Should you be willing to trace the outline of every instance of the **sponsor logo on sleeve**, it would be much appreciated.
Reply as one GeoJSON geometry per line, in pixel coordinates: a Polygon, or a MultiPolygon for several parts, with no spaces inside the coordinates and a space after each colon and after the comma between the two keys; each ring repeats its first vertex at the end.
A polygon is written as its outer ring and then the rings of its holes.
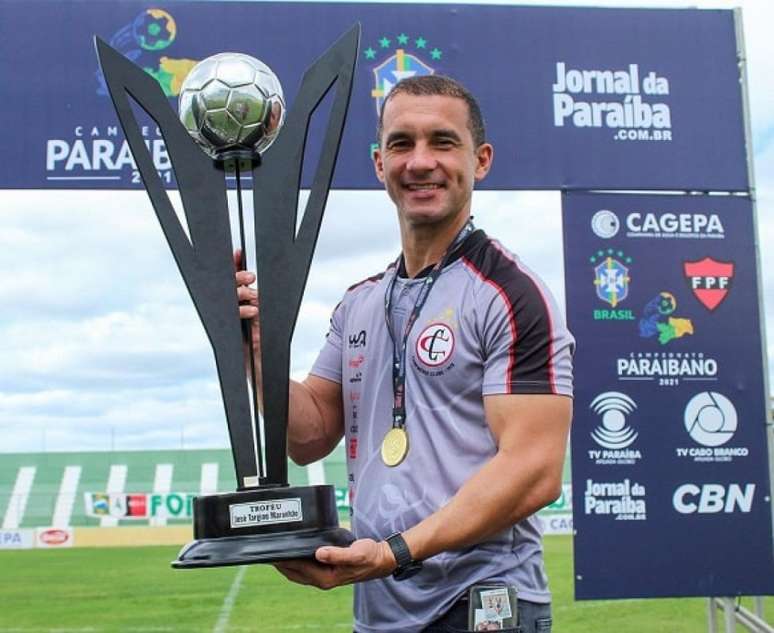
{"type": "Polygon", "coordinates": [[[348,448],[348,455],[351,460],[357,459],[358,451],[358,437],[351,437],[349,441],[348,448]]]}
{"type": "Polygon", "coordinates": [[[722,262],[706,256],[703,260],[683,262],[683,271],[693,294],[707,310],[714,311],[726,298],[730,290],[735,270],[735,262],[722,262]]]}
{"type": "Polygon", "coordinates": [[[366,331],[363,329],[358,332],[349,334],[348,339],[348,349],[355,349],[366,346],[366,331]]]}

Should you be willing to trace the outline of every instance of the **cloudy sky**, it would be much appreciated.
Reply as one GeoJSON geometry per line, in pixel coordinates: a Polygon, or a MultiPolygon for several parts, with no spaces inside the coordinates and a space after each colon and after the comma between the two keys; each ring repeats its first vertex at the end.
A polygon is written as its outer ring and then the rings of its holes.
{"type": "MultiPolygon", "coordinates": [[[[144,192],[2,191],[0,199],[0,452],[51,450],[92,450],[227,446],[225,425],[211,351],[144,192]],[[108,226],[106,211],[120,206],[122,213],[110,213],[108,226]]],[[[382,192],[332,192],[293,344],[293,376],[303,378],[321,345],[331,309],[351,282],[380,270],[399,251],[394,211],[382,192]],[[362,222],[363,209],[368,209],[369,223],[362,222]]],[[[748,61],[760,244],[774,244],[774,39],[770,33],[774,10],[767,0],[728,2],[692,2],[693,6],[713,8],[743,7],[748,61]]],[[[560,200],[557,192],[478,192],[473,200],[478,225],[497,236],[543,276],[562,303],[563,281],[560,200]]],[[[769,336],[768,357],[774,359],[774,254],[763,249],[761,260],[769,336]]],[[[665,2],[597,2],[597,6],[676,6],[665,2]]]]}

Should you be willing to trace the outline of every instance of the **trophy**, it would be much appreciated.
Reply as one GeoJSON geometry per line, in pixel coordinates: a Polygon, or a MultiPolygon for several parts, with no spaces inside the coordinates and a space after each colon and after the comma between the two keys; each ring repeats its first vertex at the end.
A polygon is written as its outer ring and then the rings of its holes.
{"type": "Polygon", "coordinates": [[[264,563],[297,558],[313,558],[316,548],[326,545],[347,546],[355,537],[339,525],[333,485],[288,486],[287,451],[290,345],[330,186],[349,104],[360,31],[357,23],[308,68],[283,128],[286,108],[280,82],[265,64],[247,55],[224,53],[202,60],[189,74],[181,88],[179,120],[156,80],[101,40],[95,37],[98,58],[117,114],[161,226],[214,351],[237,480],[236,492],[195,497],[194,503],[194,540],[182,548],[172,567],[187,568],[264,563]],[[248,168],[252,173],[257,276],[260,305],[262,388],[257,384],[250,323],[241,321],[235,287],[232,241],[225,176],[232,173],[236,180],[239,234],[244,269],[246,260],[241,173],[248,168]],[[155,121],[164,139],[181,197],[187,232],[179,220],[155,168],[131,106],[129,97],[155,121]],[[320,156],[301,224],[296,232],[296,219],[304,151],[310,118],[327,93],[335,89],[320,156]],[[258,407],[263,400],[263,425],[258,407]]]}

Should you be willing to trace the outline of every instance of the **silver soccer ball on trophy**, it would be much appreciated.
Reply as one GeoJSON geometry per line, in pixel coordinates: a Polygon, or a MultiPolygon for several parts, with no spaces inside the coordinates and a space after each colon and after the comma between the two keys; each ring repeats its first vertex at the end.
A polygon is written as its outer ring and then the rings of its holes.
{"type": "Polygon", "coordinates": [[[269,67],[262,62],[248,55],[237,53],[220,53],[202,60],[189,73],[182,84],[179,99],[179,114],[181,121],[197,143],[215,160],[225,160],[229,158],[256,158],[274,142],[284,122],[286,110],[282,89],[278,79],[269,67]]]}

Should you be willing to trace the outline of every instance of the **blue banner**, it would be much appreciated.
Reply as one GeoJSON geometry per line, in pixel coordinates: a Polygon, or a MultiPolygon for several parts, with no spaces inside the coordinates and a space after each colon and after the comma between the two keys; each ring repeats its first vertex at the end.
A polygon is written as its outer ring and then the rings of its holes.
{"type": "Polygon", "coordinates": [[[771,506],[767,446],[763,360],[752,204],[748,197],[734,196],[593,194],[577,192],[563,195],[566,297],[569,324],[578,341],[576,359],[576,394],[572,435],[572,466],[576,591],[577,599],[683,596],[765,595],[774,592],[771,506]]]}
{"type": "MultiPolygon", "coordinates": [[[[378,109],[386,93],[403,77],[431,73],[449,74],[463,81],[480,99],[496,151],[495,167],[482,186],[493,189],[645,189],[748,190],[741,94],[732,11],[607,9],[418,4],[171,2],[159,5],[136,2],[68,2],[7,0],[0,5],[0,72],[4,78],[5,144],[11,151],[0,175],[0,188],[141,187],[97,64],[92,38],[95,33],[157,78],[175,108],[182,81],[195,62],[221,51],[241,51],[265,61],[281,79],[287,100],[292,101],[304,69],[357,20],[363,24],[363,36],[351,107],[334,184],[338,188],[379,188],[370,160],[378,109]]],[[[150,120],[143,131],[163,180],[174,183],[162,136],[150,120]]],[[[322,129],[318,120],[312,130],[309,155],[316,158],[322,129]]]]}

